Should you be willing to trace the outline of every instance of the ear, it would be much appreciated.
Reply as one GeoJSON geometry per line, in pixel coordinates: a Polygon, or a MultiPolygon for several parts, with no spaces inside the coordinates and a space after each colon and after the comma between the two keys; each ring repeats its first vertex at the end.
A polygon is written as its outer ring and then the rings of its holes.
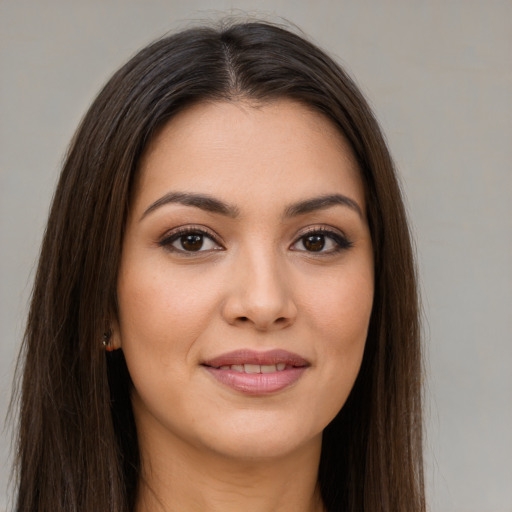
{"type": "Polygon", "coordinates": [[[117,314],[109,323],[109,330],[110,336],[107,345],[107,350],[111,351],[116,350],[122,347],[120,331],[119,323],[117,319],[117,314]]]}
{"type": "Polygon", "coordinates": [[[110,352],[121,348],[121,339],[119,318],[118,313],[117,298],[115,298],[112,305],[109,307],[109,311],[105,319],[105,330],[104,341],[105,349],[110,352]]]}

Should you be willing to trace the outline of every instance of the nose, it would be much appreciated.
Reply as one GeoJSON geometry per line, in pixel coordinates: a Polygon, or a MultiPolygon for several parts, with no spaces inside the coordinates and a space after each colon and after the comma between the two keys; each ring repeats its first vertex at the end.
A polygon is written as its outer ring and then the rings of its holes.
{"type": "Polygon", "coordinates": [[[224,318],[230,325],[246,326],[261,331],[275,330],[287,327],[294,323],[297,315],[297,307],[293,298],[292,285],[286,278],[286,273],[280,265],[276,256],[264,255],[260,253],[240,258],[234,266],[230,279],[228,295],[223,305],[222,312],[224,318]]]}

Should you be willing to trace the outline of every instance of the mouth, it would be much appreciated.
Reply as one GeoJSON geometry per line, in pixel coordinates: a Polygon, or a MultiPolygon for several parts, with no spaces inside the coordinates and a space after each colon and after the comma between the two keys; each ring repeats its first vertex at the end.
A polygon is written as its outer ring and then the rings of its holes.
{"type": "Polygon", "coordinates": [[[240,350],[218,356],[202,363],[205,370],[221,384],[241,393],[251,395],[265,395],[275,393],[287,388],[299,380],[306,370],[310,367],[310,363],[299,355],[283,350],[275,350],[263,352],[259,352],[248,350],[240,350]]]}
{"type": "Polygon", "coordinates": [[[293,367],[285,364],[286,363],[268,364],[261,365],[257,364],[246,363],[244,364],[222,365],[218,367],[211,367],[216,369],[225,370],[230,370],[243,373],[272,373],[278,371],[284,371],[285,369],[289,369],[293,367]]]}
{"type": "Polygon", "coordinates": [[[274,371],[282,371],[289,367],[302,367],[309,366],[309,362],[297,354],[287,351],[279,349],[261,352],[245,349],[247,350],[239,350],[223,354],[203,362],[204,366],[212,367],[218,369],[224,367],[235,367],[234,370],[239,371],[247,371],[240,368],[248,366],[248,373],[263,373],[260,371],[256,372],[254,367],[275,367],[274,371]]]}

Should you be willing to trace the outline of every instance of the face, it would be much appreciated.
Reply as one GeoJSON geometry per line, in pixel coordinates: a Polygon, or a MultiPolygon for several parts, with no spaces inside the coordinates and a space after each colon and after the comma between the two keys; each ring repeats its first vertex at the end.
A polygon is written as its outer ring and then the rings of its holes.
{"type": "Polygon", "coordinates": [[[270,103],[220,102],[198,104],[179,114],[154,139],[143,158],[126,228],[118,281],[119,315],[113,342],[122,347],[134,386],[132,398],[138,433],[162,446],[185,446],[231,457],[278,457],[321,440],[321,432],[345,403],[360,367],[373,300],[373,261],[371,240],[366,215],[363,184],[349,148],[329,120],[295,102],[282,100],[270,103]]]}

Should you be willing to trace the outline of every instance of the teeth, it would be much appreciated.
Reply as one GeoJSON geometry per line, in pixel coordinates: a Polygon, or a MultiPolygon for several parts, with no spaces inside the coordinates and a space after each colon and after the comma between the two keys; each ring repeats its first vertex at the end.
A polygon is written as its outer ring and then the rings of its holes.
{"type": "Polygon", "coordinates": [[[260,365],[250,364],[244,364],[244,367],[245,373],[261,373],[261,369],[260,365]]]}
{"type": "Polygon", "coordinates": [[[272,373],[278,371],[283,371],[286,367],[286,363],[279,363],[276,365],[265,365],[249,364],[237,365],[238,364],[231,365],[224,365],[219,367],[219,369],[224,370],[230,370],[239,372],[250,373],[272,373]]]}

